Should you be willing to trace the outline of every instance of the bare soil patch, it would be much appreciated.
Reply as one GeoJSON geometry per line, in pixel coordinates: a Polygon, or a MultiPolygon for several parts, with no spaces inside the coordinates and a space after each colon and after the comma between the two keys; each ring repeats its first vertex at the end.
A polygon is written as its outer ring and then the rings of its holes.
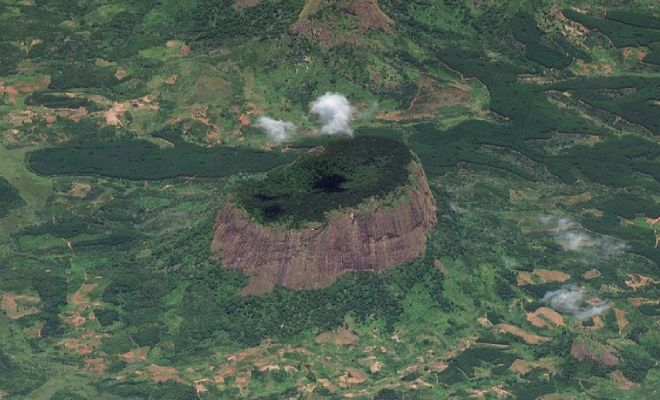
{"type": "Polygon", "coordinates": [[[146,361],[149,350],[149,347],[140,347],[119,355],[121,359],[128,363],[141,362],[146,361]]]}
{"type": "Polygon", "coordinates": [[[571,275],[564,272],[552,270],[538,268],[534,269],[533,273],[540,278],[545,282],[564,282],[570,279],[571,275]]]}
{"type": "Polygon", "coordinates": [[[581,276],[585,279],[587,280],[591,280],[600,277],[601,275],[600,271],[596,269],[592,269],[587,271],[581,276]]]}
{"type": "Polygon", "coordinates": [[[339,386],[343,387],[347,387],[360,384],[366,382],[367,378],[367,374],[357,369],[353,368],[347,368],[344,372],[339,378],[339,386]]]}
{"type": "Polygon", "coordinates": [[[92,188],[91,184],[85,183],[75,182],[70,185],[70,187],[68,193],[70,196],[80,198],[84,198],[88,195],[92,188]]]}
{"type": "Polygon", "coordinates": [[[641,61],[645,58],[648,53],[645,49],[629,47],[622,49],[622,55],[625,61],[626,60],[630,58],[634,56],[637,61],[641,61]]]}
{"type": "Polygon", "coordinates": [[[159,102],[153,102],[151,96],[147,95],[143,97],[121,102],[116,102],[112,104],[111,108],[102,113],[105,122],[107,125],[118,126],[124,126],[124,123],[121,119],[124,113],[130,110],[135,111],[157,111],[160,107],[159,102]]]}
{"type": "Polygon", "coordinates": [[[243,113],[243,114],[240,115],[239,120],[241,127],[249,126],[251,122],[251,120],[248,114],[243,113]]]}
{"type": "Polygon", "coordinates": [[[613,309],[617,323],[618,329],[620,334],[627,326],[628,326],[629,322],[626,317],[626,313],[625,311],[615,307],[613,309]]]}
{"type": "Polygon", "coordinates": [[[655,226],[659,221],[660,223],[660,216],[659,216],[655,218],[646,217],[645,219],[646,223],[650,225],[651,227],[655,226]]]}
{"type": "Polygon", "coordinates": [[[43,75],[33,84],[29,85],[21,82],[15,84],[11,86],[5,84],[4,80],[0,80],[0,96],[7,95],[8,102],[15,103],[18,99],[19,93],[27,94],[32,92],[38,90],[46,89],[51,83],[51,79],[50,75],[43,75]]]}
{"type": "Polygon", "coordinates": [[[35,118],[38,114],[34,111],[30,110],[21,111],[13,112],[7,114],[6,118],[8,122],[15,126],[19,126],[29,124],[31,124],[35,118]]]}
{"type": "Polygon", "coordinates": [[[263,352],[264,348],[260,347],[253,347],[245,350],[241,352],[233,354],[229,354],[226,359],[231,362],[237,363],[247,359],[251,357],[254,357],[259,355],[263,352]]]}
{"type": "Polygon", "coordinates": [[[563,318],[559,313],[552,309],[547,307],[540,307],[535,311],[531,313],[527,313],[527,320],[534,326],[540,328],[546,327],[550,323],[556,326],[565,326],[563,318]]]}
{"type": "Polygon", "coordinates": [[[117,80],[122,80],[127,76],[127,72],[126,70],[122,68],[118,68],[115,73],[115,75],[114,75],[117,80]]]}
{"type": "Polygon", "coordinates": [[[597,362],[607,366],[613,366],[618,364],[619,362],[618,358],[605,346],[599,343],[588,343],[582,340],[578,339],[573,344],[571,350],[571,355],[579,361],[589,360],[597,362]]]}
{"type": "Polygon", "coordinates": [[[327,379],[320,378],[316,380],[321,386],[332,393],[334,393],[338,391],[338,387],[336,386],[331,382],[327,379]]]}
{"type": "Polygon", "coordinates": [[[596,331],[602,329],[604,326],[604,322],[602,318],[600,316],[596,315],[591,318],[592,324],[591,322],[591,326],[586,326],[582,325],[586,330],[591,331],[596,331]]]}
{"type": "MultiPolygon", "coordinates": [[[[196,103],[183,107],[190,114],[179,116],[168,121],[168,124],[172,125],[182,121],[190,120],[198,122],[208,127],[209,129],[203,140],[209,146],[222,143],[222,127],[219,125],[212,122],[208,115],[208,105],[196,103]]],[[[184,124],[183,128],[184,132],[189,128],[184,124]]]]}
{"type": "Polygon", "coordinates": [[[75,352],[80,355],[84,355],[91,354],[94,350],[100,343],[102,339],[105,335],[99,333],[93,332],[85,332],[80,336],[76,338],[70,338],[62,340],[59,344],[66,350],[75,352]]]}
{"type": "Polygon", "coordinates": [[[173,74],[171,75],[165,79],[164,84],[169,85],[174,85],[176,82],[178,78],[178,76],[177,74],[173,74]]]}
{"type": "Polygon", "coordinates": [[[151,364],[146,371],[139,371],[135,373],[147,377],[157,383],[165,382],[169,381],[173,381],[184,384],[188,384],[181,379],[177,370],[173,367],[160,366],[155,364],[151,364]]]}
{"type": "Polygon", "coordinates": [[[569,274],[559,271],[537,268],[531,272],[525,271],[517,271],[517,286],[532,285],[537,283],[556,282],[564,282],[571,278],[569,274]]]}
{"type": "Polygon", "coordinates": [[[513,372],[520,376],[522,376],[530,372],[536,368],[541,368],[545,369],[554,374],[557,370],[554,360],[551,358],[543,358],[536,361],[531,361],[520,359],[516,359],[509,368],[513,372]]]}
{"type": "Polygon", "coordinates": [[[575,64],[577,68],[577,72],[583,75],[612,75],[614,66],[610,63],[599,64],[593,63],[587,63],[581,60],[576,60],[575,64]]]}
{"type": "Polygon", "coordinates": [[[391,19],[385,14],[379,6],[377,0],[354,0],[346,10],[348,13],[356,16],[358,20],[358,28],[361,30],[365,30],[374,29],[386,32],[391,32],[393,23],[391,19]]]}
{"type": "Polygon", "coordinates": [[[73,327],[79,327],[83,326],[86,322],[86,318],[84,317],[80,314],[76,312],[74,312],[65,317],[64,320],[65,324],[66,324],[73,327]]]}
{"type": "Polygon", "coordinates": [[[507,324],[499,324],[495,326],[499,332],[507,333],[522,338],[526,343],[534,345],[550,341],[551,338],[543,336],[532,334],[520,328],[513,325],[507,324]]]}
{"type": "Polygon", "coordinates": [[[214,383],[219,384],[224,384],[227,377],[233,376],[235,375],[237,371],[237,367],[234,365],[225,365],[214,375],[213,379],[214,383]]]}
{"type": "Polygon", "coordinates": [[[291,32],[316,39],[322,48],[327,49],[342,44],[347,44],[357,46],[362,45],[356,35],[352,34],[339,34],[333,29],[334,27],[328,24],[326,25],[312,22],[306,19],[301,19],[294,24],[291,28],[291,32]]]}
{"type": "Polygon", "coordinates": [[[106,358],[85,358],[84,361],[86,368],[90,370],[92,374],[98,377],[104,374],[107,368],[106,362],[106,358]]]}
{"type": "MultiPolygon", "coordinates": [[[[501,399],[509,397],[510,393],[504,389],[504,385],[503,384],[494,386],[484,389],[469,389],[472,398],[483,399],[487,398],[486,396],[491,393],[495,395],[497,398],[501,399]]],[[[493,398],[489,396],[488,398],[493,398]]]]}
{"type": "Polygon", "coordinates": [[[384,363],[376,360],[369,366],[369,369],[371,373],[376,373],[380,371],[384,367],[384,363]]]}
{"type": "Polygon", "coordinates": [[[179,50],[179,54],[184,57],[190,54],[191,51],[191,47],[189,45],[185,44],[184,44],[180,46],[179,50]]]}
{"type": "MultiPolygon", "coordinates": [[[[68,303],[72,306],[73,309],[64,315],[64,322],[68,325],[74,327],[80,327],[84,325],[88,319],[93,319],[94,317],[93,313],[89,314],[87,318],[83,316],[88,308],[95,305],[100,305],[100,303],[94,303],[90,300],[89,295],[99,284],[93,283],[83,283],[79,289],[68,297],[68,303]]],[[[67,243],[70,247],[70,242],[67,243]]]]}
{"type": "Polygon", "coordinates": [[[357,343],[360,338],[348,329],[342,327],[332,331],[319,334],[314,340],[318,344],[331,344],[339,346],[340,345],[353,345],[357,343]]]}
{"type": "Polygon", "coordinates": [[[516,282],[517,286],[531,285],[535,284],[533,276],[530,272],[524,271],[518,271],[517,273],[517,277],[516,282]]]}
{"type": "Polygon", "coordinates": [[[89,294],[99,285],[95,283],[87,284],[89,283],[83,283],[80,288],[69,297],[69,304],[84,309],[92,305],[92,302],[89,298],[89,294]]]}
{"type": "Polygon", "coordinates": [[[14,103],[16,102],[18,97],[19,91],[13,86],[5,86],[4,81],[0,81],[0,95],[6,95],[9,102],[14,103]]]}
{"type": "Polygon", "coordinates": [[[39,297],[28,295],[17,294],[10,292],[4,292],[0,301],[0,309],[2,309],[8,317],[15,320],[20,318],[38,313],[40,311],[36,306],[40,301],[39,297]]]}
{"type": "Polygon", "coordinates": [[[634,290],[637,290],[650,284],[657,285],[660,281],[651,278],[651,277],[646,276],[639,274],[631,273],[626,275],[630,278],[624,281],[625,285],[634,290]]]}

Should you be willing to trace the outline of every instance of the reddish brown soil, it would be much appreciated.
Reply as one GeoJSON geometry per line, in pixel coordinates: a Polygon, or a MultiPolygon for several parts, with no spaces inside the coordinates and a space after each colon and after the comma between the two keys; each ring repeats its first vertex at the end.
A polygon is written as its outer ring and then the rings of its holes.
{"type": "Polygon", "coordinates": [[[104,373],[107,368],[106,362],[105,358],[85,358],[84,361],[85,365],[92,374],[98,377],[104,374],[104,373]]]}
{"type": "Polygon", "coordinates": [[[127,75],[128,74],[126,70],[122,68],[119,68],[116,70],[115,77],[118,80],[123,80],[127,75]]]}
{"type": "Polygon", "coordinates": [[[331,25],[327,24],[314,23],[306,19],[301,19],[291,26],[291,31],[294,33],[309,37],[312,37],[316,39],[321,47],[327,49],[344,43],[356,46],[360,46],[360,42],[357,36],[353,34],[344,35],[336,32],[331,25]]]}
{"type": "Polygon", "coordinates": [[[100,344],[104,335],[93,332],[85,332],[80,336],[76,338],[69,338],[64,340],[59,343],[65,350],[74,352],[80,355],[85,355],[93,353],[95,348],[100,344]]]}
{"type": "Polygon", "coordinates": [[[527,319],[532,325],[536,327],[541,328],[545,327],[549,325],[560,326],[564,325],[563,317],[558,313],[552,309],[547,307],[540,307],[535,311],[531,313],[527,313],[527,319]]]}
{"type": "Polygon", "coordinates": [[[119,357],[127,363],[131,363],[141,361],[139,362],[146,361],[149,349],[148,347],[140,347],[135,349],[134,349],[125,353],[120,354],[119,357]]]}
{"type": "Polygon", "coordinates": [[[347,368],[344,372],[339,378],[339,385],[342,387],[348,387],[353,385],[357,385],[363,383],[368,379],[366,373],[354,368],[347,368]]]}
{"type": "Polygon", "coordinates": [[[436,221],[436,206],[423,170],[417,167],[412,175],[413,183],[407,194],[406,200],[390,207],[378,207],[370,211],[354,211],[332,216],[324,226],[287,231],[250,222],[243,212],[230,203],[225,204],[218,215],[215,226],[215,233],[211,248],[221,256],[226,268],[239,269],[254,277],[244,291],[245,295],[267,292],[276,284],[291,288],[317,288],[330,285],[341,275],[348,271],[377,271],[398,265],[420,256],[425,250],[427,235],[436,221]]]}
{"type": "Polygon", "coordinates": [[[601,344],[588,345],[585,341],[577,340],[572,344],[571,353],[574,358],[580,361],[589,360],[597,362],[606,366],[613,366],[619,363],[618,359],[608,348],[601,344]]]}
{"type": "Polygon", "coordinates": [[[39,310],[36,306],[40,301],[39,297],[27,295],[17,294],[10,292],[5,292],[0,299],[0,310],[4,311],[7,316],[12,319],[19,319],[39,312],[39,310]]]}
{"type": "Polygon", "coordinates": [[[160,366],[155,364],[151,364],[146,371],[137,371],[135,372],[137,375],[145,377],[152,380],[157,383],[161,383],[165,382],[172,381],[183,384],[188,384],[179,376],[179,372],[173,367],[164,366],[160,366]]]}
{"type": "Polygon", "coordinates": [[[241,127],[249,126],[251,122],[251,120],[248,114],[244,113],[240,115],[239,120],[241,127]]]}
{"type": "Polygon", "coordinates": [[[641,288],[650,284],[657,285],[660,281],[652,279],[651,277],[633,273],[627,274],[629,279],[625,281],[626,286],[627,286],[634,290],[637,290],[641,288]]]}
{"type": "Polygon", "coordinates": [[[27,94],[37,90],[45,89],[50,85],[51,79],[50,75],[44,75],[36,82],[32,85],[28,85],[20,82],[12,86],[6,86],[4,81],[0,80],[0,97],[6,94],[8,98],[9,102],[14,103],[17,101],[19,93],[27,94]]]}
{"type": "Polygon", "coordinates": [[[522,338],[526,343],[534,345],[550,341],[551,339],[548,337],[532,334],[516,326],[508,324],[499,324],[495,326],[499,332],[506,333],[522,338]]]}
{"type": "Polygon", "coordinates": [[[174,85],[176,82],[178,78],[178,76],[177,74],[173,74],[166,78],[164,82],[164,83],[168,85],[174,85]]]}
{"type": "Polygon", "coordinates": [[[392,32],[392,21],[380,8],[377,0],[354,0],[346,11],[351,14],[356,16],[358,19],[358,26],[360,30],[376,29],[388,32],[392,32]]]}
{"type": "Polygon", "coordinates": [[[353,345],[357,343],[360,338],[348,329],[342,327],[330,332],[325,332],[320,334],[315,337],[315,342],[318,344],[331,344],[339,346],[342,345],[353,345]]]}

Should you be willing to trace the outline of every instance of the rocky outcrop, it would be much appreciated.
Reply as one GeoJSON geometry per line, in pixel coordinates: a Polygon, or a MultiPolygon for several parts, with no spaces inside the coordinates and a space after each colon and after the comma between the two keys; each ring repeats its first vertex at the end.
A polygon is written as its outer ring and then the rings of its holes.
{"type": "Polygon", "coordinates": [[[571,348],[571,355],[579,361],[583,361],[588,360],[596,362],[609,367],[617,365],[619,362],[618,358],[605,346],[599,343],[588,343],[582,340],[576,339],[571,348]]]}
{"type": "Polygon", "coordinates": [[[418,165],[411,174],[411,181],[402,200],[391,206],[376,206],[367,211],[351,210],[330,216],[326,223],[295,230],[285,230],[281,228],[252,223],[245,212],[228,201],[219,212],[216,222],[212,250],[220,255],[226,268],[239,269],[253,277],[244,294],[256,294],[265,292],[277,285],[293,288],[318,288],[329,285],[339,276],[348,271],[378,271],[412,260],[424,252],[428,233],[436,221],[436,206],[423,171],[418,165]]]}

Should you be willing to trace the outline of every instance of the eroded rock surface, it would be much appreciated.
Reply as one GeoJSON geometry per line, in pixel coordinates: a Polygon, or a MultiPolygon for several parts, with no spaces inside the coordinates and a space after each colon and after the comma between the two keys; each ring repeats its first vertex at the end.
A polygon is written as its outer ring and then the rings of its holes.
{"type": "Polygon", "coordinates": [[[254,277],[244,291],[245,295],[267,292],[276,284],[291,288],[317,288],[329,285],[346,271],[378,271],[409,261],[424,253],[428,233],[436,221],[436,206],[423,170],[415,167],[411,179],[412,183],[404,200],[389,207],[380,207],[364,212],[354,210],[332,216],[326,223],[320,226],[294,230],[286,230],[251,222],[246,214],[231,203],[226,203],[220,211],[216,220],[212,250],[220,254],[225,267],[240,270],[254,277]]]}

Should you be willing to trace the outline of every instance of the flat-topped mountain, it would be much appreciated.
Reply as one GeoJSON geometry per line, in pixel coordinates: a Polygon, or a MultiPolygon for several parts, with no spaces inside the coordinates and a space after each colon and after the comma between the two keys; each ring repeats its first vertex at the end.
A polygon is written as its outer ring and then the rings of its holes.
{"type": "Polygon", "coordinates": [[[238,189],[236,198],[227,202],[217,216],[212,249],[220,255],[226,267],[241,270],[254,277],[244,292],[252,294],[268,291],[276,284],[291,288],[317,288],[329,285],[346,271],[377,271],[401,264],[420,256],[424,252],[427,235],[436,221],[435,204],[422,167],[402,142],[376,137],[359,137],[332,143],[284,167],[271,171],[265,179],[243,184],[238,189]]]}

